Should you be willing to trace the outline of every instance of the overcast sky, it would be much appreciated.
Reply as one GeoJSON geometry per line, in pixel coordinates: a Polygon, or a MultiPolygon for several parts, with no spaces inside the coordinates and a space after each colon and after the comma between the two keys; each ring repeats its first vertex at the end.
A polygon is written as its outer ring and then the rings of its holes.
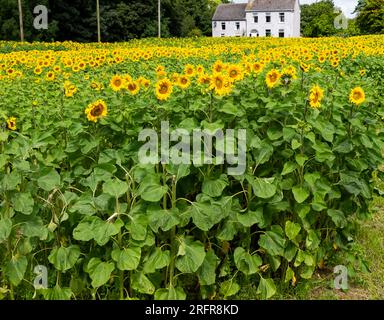
{"type": "MultiPolygon", "coordinates": [[[[346,16],[351,18],[355,16],[351,13],[353,13],[358,2],[358,0],[334,0],[334,2],[336,6],[341,8],[346,16]]],[[[300,0],[300,4],[309,4],[319,1],[317,0],[300,0]]],[[[243,2],[247,2],[247,0],[234,0],[234,2],[242,3],[243,2]]]]}

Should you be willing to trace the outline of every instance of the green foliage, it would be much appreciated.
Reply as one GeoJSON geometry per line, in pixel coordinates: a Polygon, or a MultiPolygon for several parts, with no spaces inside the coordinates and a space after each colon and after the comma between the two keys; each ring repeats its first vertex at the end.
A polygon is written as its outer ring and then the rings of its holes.
{"type": "Polygon", "coordinates": [[[362,34],[384,34],[384,2],[381,0],[360,0],[358,5],[356,9],[357,14],[356,23],[360,30],[362,34]]]}
{"type": "MultiPolygon", "coordinates": [[[[69,6],[66,0],[22,0],[25,38],[28,41],[63,41],[68,40],[84,42],[97,41],[96,22],[96,0],[73,0],[69,6]],[[37,30],[33,28],[33,21],[35,17],[33,10],[36,5],[46,5],[49,11],[49,30],[37,30]]],[[[142,1],[138,0],[111,0],[109,1],[100,1],[100,8],[102,40],[106,42],[125,41],[135,38],[156,37],[158,32],[157,17],[157,0],[142,1]]],[[[162,37],[198,37],[204,35],[211,36],[211,19],[217,6],[221,1],[209,0],[162,0],[162,37]]],[[[0,0],[0,40],[19,40],[19,18],[17,1],[0,0]]]]}
{"type": "Polygon", "coordinates": [[[337,30],[334,26],[334,20],[336,16],[334,4],[332,0],[322,0],[309,5],[307,4],[301,6],[301,24],[302,32],[303,36],[308,37],[315,37],[330,36],[336,34],[337,30]]]}
{"type": "MultiPolygon", "coordinates": [[[[265,66],[261,73],[244,73],[244,79],[234,83],[230,96],[219,96],[202,88],[194,76],[192,86],[185,91],[175,86],[169,101],[159,101],[154,94],[154,87],[135,96],[128,93],[112,91],[108,83],[115,74],[130,74],[136,79],[143,75],[156,84],[156,67],[163,64],[170,74],[183,72],[187,64],[201,65],[208,71],[218,59],[243,68],[245,56],[253,61],[264,40],[252,47],[251,39],[188,39],[159,41],[170,50],[183,46],[200,47],[221,43],[220,49],[232,45],[227,51],[193,56],[189,53],[145,59],[127,60],[121,63],[107,63],[99,67],[71,73],[71,79],[80,89],[74,97],[63,97],[63,77],[51,82],[33,74],[33,68],[16,66],[25,72],[25,77],[1,80],[0,98],[0,262],[5,298],[33,298],[33,267],[40,263],[49,268],[49,288],[38,292],[44,299],[142,299],[231,298],[238,293],[245,279],[254,281],[258,299],[269,299],[275,296],[283,282],[288,286],[311,278],[318,267],[328,266],[336,249],[347,252],[354,237],[354,219],[367,216],[369,203],[376,192],[383,193],[382,173],[377,168],[382,163],[383,135],[382,75],[384,69],[381,49],[376,48],[382,39],[376,36],[350,39],[350,43],[341,45],[336,39],[316,40],[302,39],[294,40],[298,55],[281,66],[280,56],[265,66]],[[170,119],[170,128],[247,128],[247,169],[241,176],[230,176],[225,165],[142,165],[138,160],[139,145],[137,138],[143,127],[160,130],[163,119],[170,119]],[[288,84],[283,82],[270,90],[265,83],[266,75],[273,68],[286,68],[288,64],[297,72],[288,84]],[[96,123],[87,121],[83,111],[98,96],[108,102],[108,116],[96,123]],[[324,90],[324,98],[319,109],[310,108],[308,101],[309,92],[315,83],[324,90]],[[349,100],[351,89],[358,85],[365,89],[366,101],[360,106],[352,105],[349,100]],[[341,60],[338,68],[318,61],[319,47],[341,60]],[[13,114],[17,119],[18,130],[6,129],[5,119],[13,114]],[[97,92],[90,87],[95,78],[102,82],[104,89],[97,92]],[[312,64],[307,72],[301,71],[299,57],[312,64]],[[369,54],[356,53],[355,41],[361,43],[358,48],[367,48],[369,54]],[[43,101],[35,108],[33,100],[43,101]]],[[[141,40],[139,50],[157,50],[158,41],[141,40]]],[[[136,40],[123,46],[105,45],[105,52],[131,49],[136,40]]],[[[88,50],[59,53],[80,56],[88,50]]],[[[272,45],[264,54],[269,58],[272,45]]],[[[270,39],[276,54],[275,39],[270,39]]]]}

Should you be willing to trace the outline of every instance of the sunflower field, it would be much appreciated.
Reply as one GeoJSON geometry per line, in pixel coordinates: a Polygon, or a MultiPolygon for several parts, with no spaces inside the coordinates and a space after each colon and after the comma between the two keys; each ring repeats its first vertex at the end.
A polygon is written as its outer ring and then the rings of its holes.
{"type": "Polygon", "coordinates": [[[354,235],[356,221],[370,216],[368,208],[373,195],[381,191],[384,137],[384,35],[351,38],[297,39],[148,39],[116,44],[43,43],[22,43],[0,42],[0,299],[219,299],[234,298],[245,283],[256,287],[254,299],[271,299],[280,291],[312,278],[316,270],[333,270],[334,255],[345,253],[348,258],[345,263],[352,273],[362,262],[358,255],[348,254],[354,235]],[[181,128],[191,132],[195,129],[246,129],[246,171],[241,175],[228,175],[228,165],[141,164],[138,155],[143,143],[138,141],[139,132],[149,128],[160,132],[162,121],[169,121],[171,128],[181,128]]]}

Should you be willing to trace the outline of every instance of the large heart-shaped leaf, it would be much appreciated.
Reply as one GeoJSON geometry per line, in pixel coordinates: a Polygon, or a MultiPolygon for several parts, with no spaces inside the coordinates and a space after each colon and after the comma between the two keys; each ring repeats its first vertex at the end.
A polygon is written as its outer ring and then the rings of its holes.
{"type": "Polygon", "coordinates": [[[111,274],[114,270],[115,268],[114,263],[110,262],[104,262],[102,261],[98,258],[92,258],[86,267],[86,271],[90,276],[91,280],[92,278],[92,283],[91,283],[94,288],[97,288],[107,283],[111,276],[111,274]]]}
{"type": "Polygon", "coordinates": [[[198,275],[200,285],[204,286],[205,285],[211,285],[216,283],[216,269],[220,261],[220,259],[215,255],[214,250],[211,249],[207,251],[205,258],[202,265],[200,267],[197,272],[197,277],[198,275]]]}
{"type": "Polygon", "coordinates": [[[50,254],[48,258],[49,262],[53,264],[57,270],[64,271],[71,269],[75,264],[77,261],[79,257],[81,252],[79,247],[75,245],[71,245],[73,246],[65,247],[61,247],[53,249],[50,254]]]}
{"type": "Polygon", "coordinates": [[[133,274],[131,278],[131,288],[141,293],[146,294],[152,295],[155,291],[155,287],[151,281],[145,276],[143,272],[137,272],[133,274]]]}
{"type": "Polygon", "coordinates": [[[157,247],[156,248],[152,250],[152,251],[148,257],[145,261],[143,269],[144,273],[153,273],[157,270],[162,269],[166,267],[170,264],[170,251],[168,250],[164,250],[164,251],[157,247]]]}
{"type": "Polygon", "coordinates": [[[118,269],[123,271],[126,270],[136,270],[140,262],[141,256],[141,248],[137,247],[132,247],[130,248],[125,248],[121,250],[117,248],[113,250],[111,256],[112,258],[116,263],[118,269]]]}
{"type": "Polygon", "coordinates": [[[34,200],[31,194],[29,193],[18,193],[14,198],[13,202],[15,211],[28,215],[32,214],[34,205],[34,200]]]}
{"type": "Polygon", "coordinates": [[[155,292],[154,296],[155,300],[168,300],[166,301],[175,300],[184,300],[186,299],[186,295],[184,291],[181,287],[177,287],[175,288],[171,286],[170,288],[166,289],[159,289],[155,292]]]}
{"type": "Polygon", "coordinates": [[[176,266],[181,272],[186,273],[192,273],[196,272],[203,263],[206,254],[202,243],[198,241],[193,241],[193,237],[187,237],[180,240],[180,244],[178,254],[176,261],[176,266]]]}
{"type": "Polygon", "coordinates": [[[218,197],[222,195],[223,191],[228,185],[228,179],[226,175],[220,175],[222,176],[218,179],[205,179],[203,183],[202,188],[203,193],[204,193],[211,197],[218,197]]]}
{"type": "Polygon", "coordinates": [[[27,257],[18,255],[16,255],[11,258],[11,259],[6,265],[5,269],[5,273],[9,280],[14,286],[18,286],[23,279],[27,268],[28,262],[27,257]]]}
{"type": "Polygon", "coordinates": [[[276,293],[276,287],[274,283],[273,279],[264,279],[262,276],[257,290],[257,294],[260,294],[262,299],[265,300],[265,299],[269,299],[275,295],[276,293]]]}
{"type": "Polygon", "coordinates": [[[271,231],[267,231],[262,235],[261,235],[258,244],[263,248],[270,254],[274,256],[278,255],[283,256],[284,254],[284,250],[286,242],[283,235],[284,234],[282,229],[278,226],[272,226],[271,231]]]}
{"type": "Polygon", "coordinates": [[[245,249],[239,247],[235,249],[234,256],[235,266],[236,264],[237,269],[247,275],[256,274],[254,273],[258,272],[259,268],[262,264],[262,259],[256,254],[252,255],[249,253],[245,251],[245,249]]]}
{"type": "Polygon", "coordinates": [[[108,194],[116,198],[118,198],[124,194],[128,191],[128,187],[127,182],[119,180],[120,179],[111,179],[104,183],[103,188],[103,192],[108,194]]]}
{"type": "Polygon", "coordinates": [[[0,220],[0,243],[8,239],[12,229],[12,220],[8,218],[6,218],[0,220]]]}
{"type": "Polygon", "coordinates": [[[60,176],[55,169],[48,169],[44,171],[43,171],[42,175],[37,181],[39,187],[48,192],[54,189],[55,188],[60,186],[61,179],[60,176]]]}

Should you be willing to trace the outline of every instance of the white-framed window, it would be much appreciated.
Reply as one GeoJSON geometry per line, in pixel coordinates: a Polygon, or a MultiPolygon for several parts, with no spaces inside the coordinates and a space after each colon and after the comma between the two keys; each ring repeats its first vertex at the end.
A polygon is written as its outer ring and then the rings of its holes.
{"type": "Polygon", "coordinates": [[[221,37],[225,37],[225,33],[224,35],[222,32],[221,37]]]}
{"type": "Polygon", "coordinates": [[[271,37],[272,33],[271,34],[271,29],[266,29],[265,34],[266,32],[266,37],[271,37]]]}
{"type": "Polygon", "coordinates": [[[285,37],[285,33],[284,29],[279,29],[279,36],[280,38],[284,38],[285,37]]]}
{"type": "Polygon", "coordinates": [[[236,26],[236,30],[240,30],[240,22],[236,22],[235,24],[236,26]]]}
{"type": "Polygon", "coordinates": [[[226,23],[224,22],[221,23],[222,30],[226,30],[226,23]]]}
{"type": "Polygon", "coordinates": [[[214,28],[217,28],[217,22],[215,20],[214,24],[214,28]]]}
{"type": "Polygon", "coordinates": [[[254,23],[258,23],[258,13],[254,13],[253,15],[254,19],[254,23]]]}
{"type": "Polygon", "coordinates": [[[271,22],[271,13],[266,13],[266,22],[269,23],[271,22]]]}
{"type": "Polygon", "coordinates": [[[279,16],[280,22],[285,22],[285,13],[279,13],[279,16]]]}

